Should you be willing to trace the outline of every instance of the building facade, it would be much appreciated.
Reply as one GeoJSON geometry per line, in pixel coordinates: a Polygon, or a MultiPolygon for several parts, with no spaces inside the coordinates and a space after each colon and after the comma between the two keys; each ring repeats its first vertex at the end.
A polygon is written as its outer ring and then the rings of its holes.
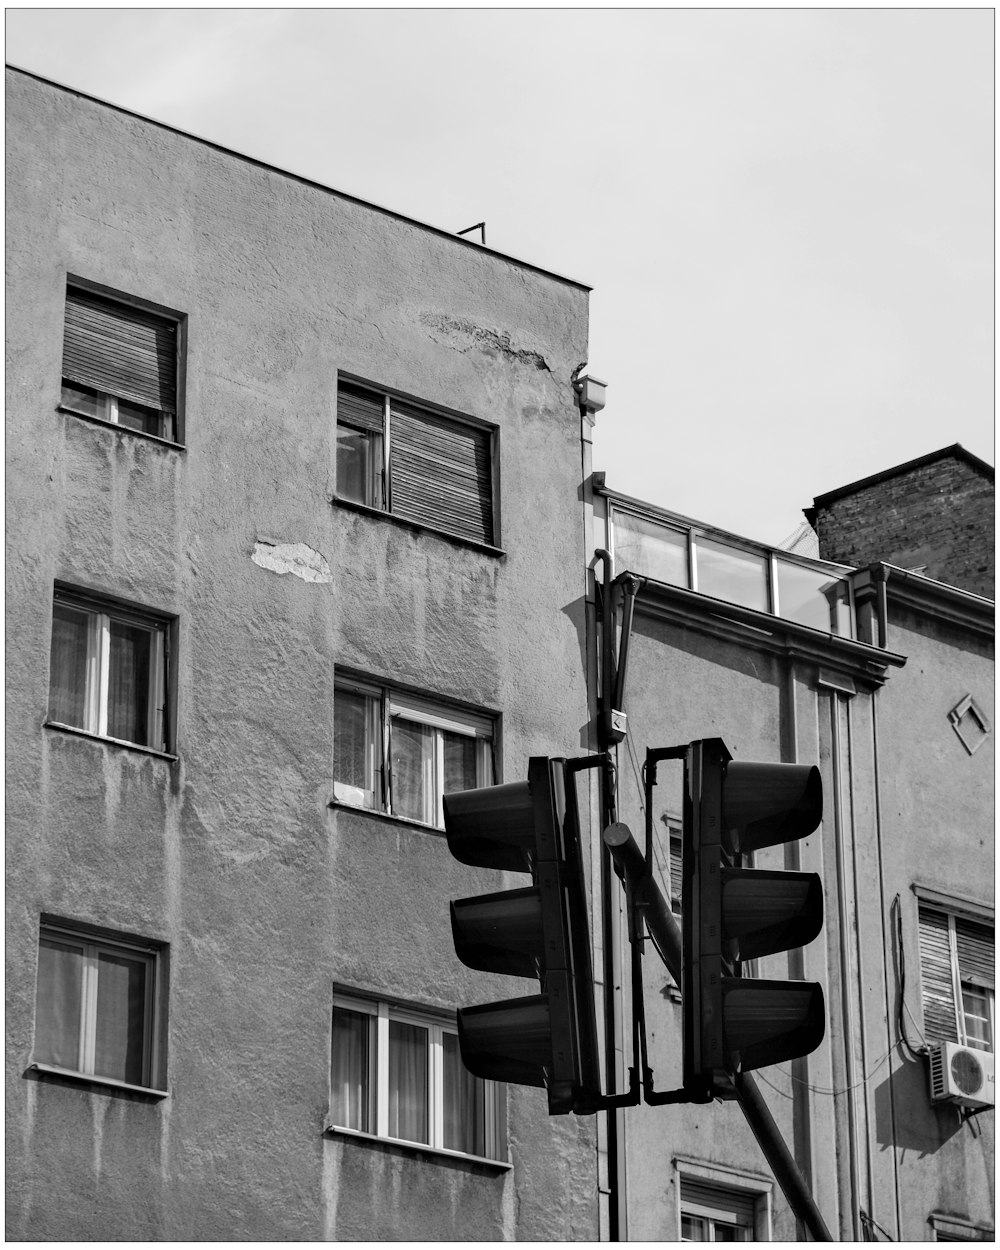
{"type": "MultiPolygon", "coordinates": [[[[824,883],[823,935],[803,949],[759,960],[755,976],[819,981],[826,998],[827,1036],[813,1053],[755,1074],[833,1238],[847,1240],[993,1239],[993,1050],[994,1046],[993,601],[965,589],[881,562],[858,568],[767,547],[613,492],[598,475],[592,502],[599,543],[613,554],[621,624],[625,585],[636,584],[625,690],[629,738],[618,747],[619,811],[633,829],[642,830],[644,750],[721,737],[735,759],[817,764],[823,781],[824,811],[821,827],[799,842],[757,853],[754,867],[817,872],[824,883]],[[978,1072],[976,1097],[964,1103],[935,1096],[956,1090],[931,1087],[931,1072],[952,1061],[978,1072]]],[[[804,1232],[785,1203],[736,1102],[624,1111],[623,1170],[630,1239],[804,1239],[804,1232]]],[[[681,1085],[681,1002],[677,985],[651,951],[644,960],[644,997],[656,1085],[666,1090],[681,1085]]],[[[659,763],[652,807],[654,859],[662,894],[681,912],[682,773],[679,763],[659,763]]],[[[992,567],[990,540],[983,532],[961,567],[992,567]]],[[[930,530],[912,479],[907,504],[915,530],[930,530]]],[[[936,484],[924,500],[930,519],[941,512],[936,484]]],[[[968,520],[955,500],[956,524],[968,520]]]]}
{"type": "MultiPolygon", "coordinates": [[[[763,1093],[835,1237],[991,1237],[993,1118],[929,1096],[929,1064],[942,1043],[993,1057],[992,613],[979,549],[967,581],[896,546],[836,547],[818,512],[822,559],[765,547],[614,492],[592,468],[590,428],[575,386],[587,353],[587,287],[19,71],[8,69],[7,485],[7,1238],[14,1240],[404,1240],[794,1239],[801,1231],[736,1104],[653,1107],[549,1118],[543,1091],[471,1079],[457,1057],[455,1009],[527,989],[464,969],[453,953],[448,900],[523,884],[523,878],[460,866],[442,838],[442,793],[526,778],[529,757],[591,754],[599,748],[600,647],[610,628],[600,579],[630,572],[636,585],[625,696],[629,733],[616,750],[618,816],[640,831],[644,750],[720,736],[736,758],[819,764],[825,820],[803,843],[761,855],[761,867],[815,869],[824,879],[826,927],[803,953],[764,960],[764,974],[813,977],[826,987],[827,1037],[811,1056],[761,1071],[763,1093]]],[[[597,772],[582,791],[597,991],[627,983],[625,918],[602,844],[597,772]]],[[[680,993],[663,965],[647,950],[643,992],[657,1089],[680,1084],[680,993]]],[[[680,775],[661,767],[653,812],[656,881],[679,911],[680,775]]],[[[622,988],[614,1046],[621,1089],[629,1066],[630,994],[622,988]]]]}
{"type": "Polygon", "coordinates": [[[8,70],[7,1024],[7,1236],[20,1240],[595,1239],[596,1120],[548,1118],[543,1093],[473,1082],[456,1061],[455,1007],[482,996],[481,979],[453,957],[447,900],[485,888],[488,874],[458,866],[441,835],[440,792],[524,775],[529,756],[565,753],[565,727],[586,724],[584,531],[579,512],[580,423],[572,375],[587,353],[587,288],[15,70],[8,70]]]}

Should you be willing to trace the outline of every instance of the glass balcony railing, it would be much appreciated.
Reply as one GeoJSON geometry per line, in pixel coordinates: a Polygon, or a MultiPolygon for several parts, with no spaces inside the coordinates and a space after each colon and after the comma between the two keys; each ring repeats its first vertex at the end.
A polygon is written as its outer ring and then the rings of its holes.
{"type": "Polygon", "coordinates": [[[790,555],[777,550],[724,537],[681,520],[659,520],[612,505],[610,511],[611,540],[616,572],[628,571],[666,584],[678,586],[840,636],[854,637],[850,584],[840,568],[790,555]]]}

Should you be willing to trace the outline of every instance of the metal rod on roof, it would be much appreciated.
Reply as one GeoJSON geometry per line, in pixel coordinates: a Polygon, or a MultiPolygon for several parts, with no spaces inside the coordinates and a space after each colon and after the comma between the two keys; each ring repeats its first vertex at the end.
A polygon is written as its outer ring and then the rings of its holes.
{"type": "Polygon", "coordinates": [[[484,247],[486,243],[486,238],[485,221],[455,232],[460,236],[470,233],[477,229],[481,231],[481,243],[484,247]]]}

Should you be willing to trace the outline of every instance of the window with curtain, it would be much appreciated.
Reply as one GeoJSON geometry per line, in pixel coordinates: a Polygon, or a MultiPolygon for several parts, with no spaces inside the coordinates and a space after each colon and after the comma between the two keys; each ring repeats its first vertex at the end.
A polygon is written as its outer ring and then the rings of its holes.
{"type": "Polygon", "coordinates": [[[365,505],[466,540],[491,545],[497,541],[494,508],[492,429],[353,382],[341,380],[338,385],[336,440],[336,492],[340,499],[365,505]]]}
{"type": "Polygon", "coordinates": [[[381,686],[343,678],[336,681],[334,695],[334,794],[337,801],[378,810],[443,829],[443,794],[493,784],[494,721],[488,717],[453,709],[381,686]]]}
{"type": "Polygon", "coordinates": [[[123,298],[118,299],[70,284],[67,289],[63,349],[61,406],[66,410],[170,441],[179,441],[178,398],[178,376],[180,317],[153,311],[123,298]]]}
{"type": "Polygon", "coordinates": [[[336,995],[333,1005],[329,1128],[351,1131],[486,1159],[503,1160],[506,1156],[503,1126],[503,1086],[471,1075],[462,1065],[455,1026],[439,1017],[377,1001],[336,995]]]}
{"type": "Polygon", "coordinates": [[[994,1007],[995,985],[994,929],[992,925],[929,904],[921,900],[918,907],[919,939],[924,1035],[926,1042],[951,1041],[990,1051],[994,1050],[994,1007]]]}
{"type": "Polygon", "coordinates": [[[73,928],[44,924],[40,928],[36,996],[34,1063],[68,1073],[100,1077],[144,1088],[153,1087],[155,1074],[155,1013],[158,952],[154,948],[100,938],[73,928]]]}
{"type": "Polygon", "coordinates": [[[166,703],[168,622],[163,618],[105,602],[87,594],[59,587],[54,591],[48,723],[80,729],[93,734],[161,751],[168,751],[168,721],[166,703]]]}

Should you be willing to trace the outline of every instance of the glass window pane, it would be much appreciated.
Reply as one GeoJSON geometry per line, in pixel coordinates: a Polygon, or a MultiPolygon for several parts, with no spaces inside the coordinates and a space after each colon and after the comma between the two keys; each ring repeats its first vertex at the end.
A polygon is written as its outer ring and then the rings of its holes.
{"type": "Polygon", "coordinates": [[[768,611],[767,564],[764,557],[699,536],[696,545],[697,588],[700,593],[762,611],[768,611]]]}
{"type": "Polygon", "coordinates": [[[333,1014],[333,1028],[331,1078],[331,1117],[334,1124],[364,1132],[373,1132],[371,1116],[373,1062],[372,1049],[374,1016],[335,1006],[333,1014]]]}
{"type": "Polygon", "coordinates": [[[783,561],[779,559],[777,563],[778,605],[781,617],[827,632],[842,633],[840,615],[847,589],[843,579],[828,573],[783,561]]]}
{"type": "Polygon", "coordinates": [[[672,585],[688,587],[687,532],[675,530],[648,520],[615,510],[613,514],[613,528],[615,573],[630,571],[672,585]]]}
{"type": "Polygon", "coordinates": [[[381,502],[375,498],[375,483],[380,474],[381,463],[376,464],[376,456],[381,460],[381,436],[368,431],[357,430],[339,423],[336,432],[336,490],[339,497],[371,506],[381,506],[381,502]]]}
{"type": "Polygon", "coordinates": [[[90,620],[90,613],[56,602],[53,608],[53,623],[50,662],[50,686],[49,717],[62,724],[85,729],[96,729],[86,724],[88,631],[90,620]]]}
{"type": "Polygon", "coordinates": [[[118,424],[131,429],[157,436],[161,436],[163,424],[163,415],[160,411],[122,400],[118,400],[118,424]]]}
{"type": "Polygon", "coordinates": [[[36,1009],[34,1057],[37,1061],[79,1071],[83,965],[83,948],[41,937],[39,947],[39,961],[36,994],[36,1009]]]}
{"type": "Polygon", "coordinates": [[[429,1143],[428,1086],[428,1062],[429,1048],[428,1029],[394,1020],[389,1020],[389,1043],[388,1135],[410,1141],[429,1143]]]}
{"type": "Polygon", "coordinates": [[[483,1081],[469,1073],[462,1062],[457,1035],[445,1032],[442,1036],[443,1050],[444,1148],[483,1156],[487,1155],[485,1114],[486,1104],[486,1087],[483,1081]]]}
{"type": "Polygon", "coordinates": [[[987,991],[964,983],[961,988],[966,1041],[969,1045],[988,1050],[992,1048],[992,1036],[990,1024],[990,996],[987,991]]]}
{"type": "Polygon", "coordinates": [[[149,629],[112,619],[110,623],[110,642],[108,708],[108,734],[112,737],[142,745],[152,746],[149,726],[151,706],[151,661],[153,634],[149,629]]]}
{"type": "Polygon", "coordinates": [[[334,719],[334,773],[335,795],[341,801],[367,807],[375,807],[375,701],[367,695],[338,688],[335,692],[334,719]]]}
{"type": "Polygon", "coordinates": [[[435,823],[437,806],[434,793],[434,764],[433,751],[435,730],[396,716],[392,718],[392,753],[391,766],[392,810],[394,814],[429,823],[435,823]]]}
{"type": "Polygon", "coordinates": [[[681,1241],[709,1241],[708,1228],[708,1222],[700,1217],[682,1213],[681,1220],[681,1241]]]}
{"type": "Polygon", "coordinates": [[[477,740],[472,736],[443,731],[444,771],[444,793],[476,788],[477,783],[477,740]]]}
{"type": "Polygon", "coordinates": [[[79,414],[91,416],[99,416],[100,401],[95,391],[89,388],[81,387],[64,381],[62,387],[61,404],[79,414]]]}
{"type": "Polygon", "coordinates": [[[98,958],[97,1011],[94,1073],[139,1085],[146,1084],[146,1015],[148,963],[144,958],[101,951],[98,958]]]}

